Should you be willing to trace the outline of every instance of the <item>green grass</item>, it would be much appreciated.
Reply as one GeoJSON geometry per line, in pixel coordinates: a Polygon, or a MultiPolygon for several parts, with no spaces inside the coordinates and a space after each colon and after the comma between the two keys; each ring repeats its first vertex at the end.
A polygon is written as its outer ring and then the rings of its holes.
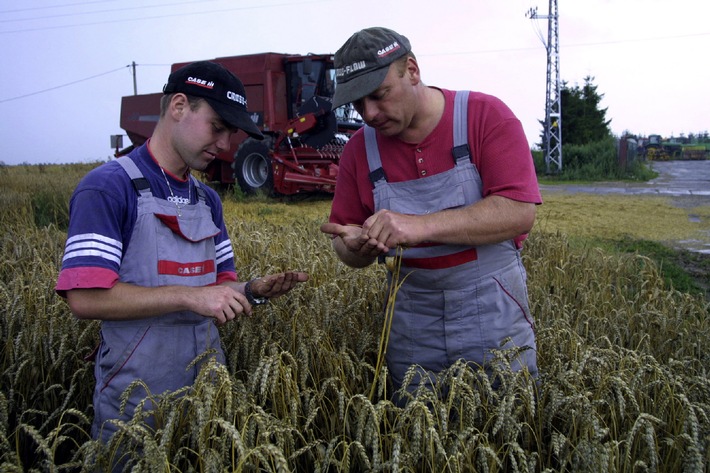
{"type": "Polygon", "coordinates": [[[647,258],[658,268],[659,273],[667,287],[681,292],[705,297],[710,302],[710,255],[681,249],[673,249],[666,244],[650,240],[633,238],[628,236],[623,236],[617,239],[573,236],[569,238],[570,245],[577,250],[597,248],[611,255],[636,255],[647,258]]]}
{"type": "Polygon", "coordinates": [[[617,252],[639,254],[647,257],[656,263],[664,280],[672,287],[680,291],[695,294],[702,294],[710,299],[710,255],[704,255],[684,250],[676,250],[657,242],[646,240],[636,240],[628,238],[617,240],[598,241],[597,245],[617,252]]]}
{"type": "MultiPolygon", "coordinates": [[[[657,172],[650,169],[647,165],[643,164],[638,167],[634,174],[628,175],[621,177],[611,177],[607,179],[602,182],[617,182],[621,183],[638,182],[646,182],[660,176],[657,172]]],[[[566,179],[559,176],[540,174],[536,177],[538,178],[538,183],[542,185],[587,185],[599,183],[599,179],[586,179],[582,178],[566,179]]]]}

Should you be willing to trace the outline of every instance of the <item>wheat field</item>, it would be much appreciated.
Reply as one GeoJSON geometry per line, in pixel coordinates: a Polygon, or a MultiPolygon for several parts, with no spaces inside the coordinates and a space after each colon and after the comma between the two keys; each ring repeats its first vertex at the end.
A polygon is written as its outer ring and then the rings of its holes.
{"type": "MultiPolygon", "coordinates": [[[[386,369],[378,369],[379,346],[386,312],[383,268],[375,266],[358,271],[339,263],[318,228],[327,217],[330,202],[320,199],[286,202],[224,198],[225,214],[241,279],[292,268],[309,272],[311,279],[289,295],[256,309],[255,313],[220,328],[227,358],[226,366],[208,363],[193,387],[176,392],[153,393],[157,429],[147,428],[140,411],[105,446],[89,439],[92,414],[93,366],[84,359],[98,343],[98,322],[78,321],[53,290],[64,246],[68,197],[88,165],[0,167],[0,292],[2,351],[0,358],[0,472],[106,471],[120,453],[128,471],[183,472],[705,472],[710,468],[710,308],[705,298],[668,288],[654,262],[640,255],[615,255],[578,241],[572,213],[586,205],[580,196],[555,196],[547,199],[524,251],[532,311],[537,325],[539,380],[507,369],[516,351],[499,351],[491,380],[478,367],[459,363],[439,375],[437,392],[422,387],[401,408],[391,403],[386,369]]],[[[643,230],[635,203],[624,201],[634,209],[618,229],[601,217],[582,226],[637,238],[674,239],[687,220],[682,211],[659,201],[668,230],[643,230]]]]}

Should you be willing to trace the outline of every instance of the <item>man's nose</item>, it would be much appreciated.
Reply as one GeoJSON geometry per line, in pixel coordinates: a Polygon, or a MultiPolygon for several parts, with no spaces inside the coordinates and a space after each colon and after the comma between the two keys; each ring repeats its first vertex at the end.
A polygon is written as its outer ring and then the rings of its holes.
{"type": "Polygon", "coordinates": [[[226,130],[219,134],[218,139],[216,145],[221,153],[222,152],[228,150],[230,146],[230,140],[233,132],[226,130]]]}
{"type": "Polygon", "coordinates": [[[377,106],[375,102],[367,98],[363,98],[361,104],[361,116],[365,122],[369,122],[373,120],[379,112],[379,108],[377,106]]]}

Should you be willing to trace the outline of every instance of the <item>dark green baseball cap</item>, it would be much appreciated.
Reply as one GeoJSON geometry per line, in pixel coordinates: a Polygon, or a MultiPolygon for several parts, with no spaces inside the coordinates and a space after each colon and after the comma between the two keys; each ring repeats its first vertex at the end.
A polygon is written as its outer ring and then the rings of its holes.
{"type": "Polygon", "coordinates": [[[361,30],[352,35],[334,55],[334,65],[336,69],[336,87],[333,99],[333,108],[355,101],[373,92],[380,86],[387,74],[391,63],[410,52],[411,48],[409,40],[404,36],[390,29],[382,27],[373,27],[361,30]]]}

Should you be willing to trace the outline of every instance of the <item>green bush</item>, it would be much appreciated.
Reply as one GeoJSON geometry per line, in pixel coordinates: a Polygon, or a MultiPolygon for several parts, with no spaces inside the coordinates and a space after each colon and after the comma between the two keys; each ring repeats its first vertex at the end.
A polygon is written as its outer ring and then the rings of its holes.
{"type": "MultiPolygon", "coordinates": [[[[656,177],[643,161],[636,160],[622,168],[619,163],[616,141],[612,135],[607,138],[581,145],[573,144],[562,144],[562,171],[554,175],[554,179],[564,181],[592,181],[615,180],[635,180],[644,181],[656,177]]],[[[533,151],[533,157],[536,171],[539,175],[546,172],[544,151],[533,151]]]]}
{"type": "Polygon", "coordinates": [[[544,151],[537,149],[532,149],[532,154],[535,170],[538,175],[542,175],[546,173],[545,156],[544,151]]]}

